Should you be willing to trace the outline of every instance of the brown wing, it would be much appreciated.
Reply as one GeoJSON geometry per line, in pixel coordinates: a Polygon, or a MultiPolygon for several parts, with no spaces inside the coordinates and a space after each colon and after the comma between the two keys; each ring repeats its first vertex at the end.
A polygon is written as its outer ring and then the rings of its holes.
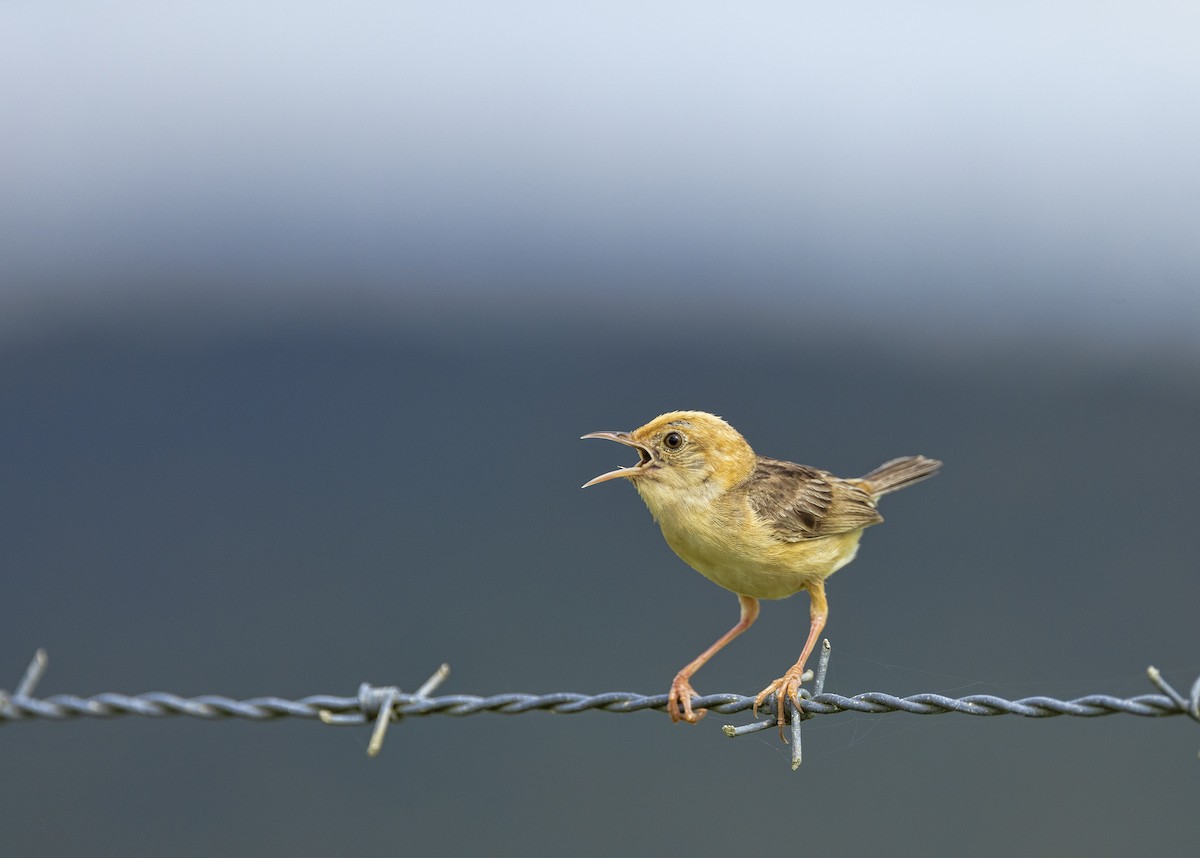
{"type": "Polygon", "coordinates": [[[749,501],[752,509],[783,541],[794,542],[856,530],[882,521],[870,493],[860,486],[815,468],[783,461],[760,457],[755,470],[747,482],[749,501]]]}

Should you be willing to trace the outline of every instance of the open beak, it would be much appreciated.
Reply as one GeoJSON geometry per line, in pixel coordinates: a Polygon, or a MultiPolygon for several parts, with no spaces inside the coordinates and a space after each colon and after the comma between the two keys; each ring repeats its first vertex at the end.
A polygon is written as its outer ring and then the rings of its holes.
{"type": "Polygon", "coordinates": [[[593,478],[581,487],[585,488],[609,480],[622,477],[633,477],[643,473],[655,463],[654,457],[651,449],[642,444],[631,439],[628,433],[623,432],[601,431],[583,435],[580,439],[589,439],[596,438],[610,440],[633,448],[638,451],[640,459],[636,465],[628,467],[622,467],[593,478]]]}

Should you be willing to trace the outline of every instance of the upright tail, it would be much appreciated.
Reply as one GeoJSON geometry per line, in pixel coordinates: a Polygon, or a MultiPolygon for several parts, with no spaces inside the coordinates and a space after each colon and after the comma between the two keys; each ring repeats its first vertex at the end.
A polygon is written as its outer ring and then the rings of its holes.
{"type": "Polygon", "coordinates": [[[881,465],[859,479],[870,485],[871,494],[877,497],[905,487],[934,475],[941,466],[943,462],[918,455],[896,458],[881,465]]]}

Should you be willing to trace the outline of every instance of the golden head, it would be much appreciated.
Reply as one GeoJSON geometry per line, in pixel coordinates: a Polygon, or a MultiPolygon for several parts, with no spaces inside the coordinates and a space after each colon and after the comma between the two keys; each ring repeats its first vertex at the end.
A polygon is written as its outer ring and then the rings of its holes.
{"type": "Polygon", "coordinates": [[[676,411],[663,414],[633,432],[593,432],[581,437],[612,440],[635,449],[640,457],[637,464],[605,473],[589,481],[585,487],[616,478],[629,478],[649,503],[654,498],[687,491],[701,496],[722,492],[743,481],[753,473],[757,458],[750,446],[736,430],[721,418],[709,413],[697,411],[676,411]]]}

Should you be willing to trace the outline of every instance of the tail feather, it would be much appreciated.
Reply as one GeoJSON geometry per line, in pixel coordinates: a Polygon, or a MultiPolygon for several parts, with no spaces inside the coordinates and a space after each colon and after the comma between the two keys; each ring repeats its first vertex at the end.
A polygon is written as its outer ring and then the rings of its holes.
{"type": "Polygon", "coordinates": [[[943,462],[917,455],[897,458],[884,463],[859,479],[870,484],[871,494],[877,497],[905,487],[934,475],[941,466],[943,462]]]}

